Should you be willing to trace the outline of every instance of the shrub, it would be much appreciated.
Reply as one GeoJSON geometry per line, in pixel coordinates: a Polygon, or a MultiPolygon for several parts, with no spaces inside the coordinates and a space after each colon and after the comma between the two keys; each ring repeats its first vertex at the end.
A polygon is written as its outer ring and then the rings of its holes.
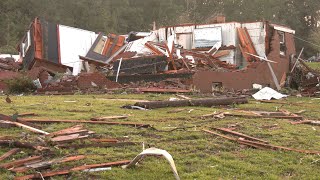
{"type": "Polygon", "coordinates": [[[29,93],[33,92],[37,89],[32,80],[29,78],[25,76],[24,76],[13,79],[7,80],[6,83],[7,84],[9,93],[29,93]]]}

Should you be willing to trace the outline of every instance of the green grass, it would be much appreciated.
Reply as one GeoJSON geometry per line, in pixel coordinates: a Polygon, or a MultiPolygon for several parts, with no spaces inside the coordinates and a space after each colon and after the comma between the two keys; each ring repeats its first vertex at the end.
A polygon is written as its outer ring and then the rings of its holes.
{"type": "Polygon", "coordinates": [[[320,62],[308,62],[307,65],[313,69],[316,70],[318,70],[319,72],[320,68],[320,62]]]}
{"type": "MultiPolygon", "coordinates": [[[[185,107],[185,111],[177,113],[167,113],[175,108],[165,108],[145,111],[122,109],[121,105],[134,104],[134,100],[164,100],[175,96],[171,95],[145,94],[141,95],[118,95],[85,95],[63,96],[15,96],[11,97],[13,104],[4,103],[5,96],[0,96],[1,113],[9,115],[15,113],[34,112],[40,116],[28,118],[86,120],[98,116],[123,115],[130,115],[129,119],[117,120],[123,122],[151,123],[156,129],[168,131],[175,127],[195,126],[184,130],[165,132],[157,131],[151,128],[145,129],[139,129],[132,127],[113,125],[98,125],[86,124],[85,127],[95,132],[98,137],[127,139],[125,141],[141,142],[141,144],[123,147],[103,148],[59,149],[53,149],[55,156],[62,157],[68,155],[87,154],[88,158],[80,161],[57,165],[51,169],[55,170],[87,164],[99,163],[123,160],[131,160],[142,151],[142,141],[149,146],[167,150],[174,158],[181,179],[318,179],[319,175],[320,156],[291,152],[254,149],[202,132],[201,128],[224,127],[236,125],[237,131],[266,140],[275,145],[287,146],[293,148],[313,150],[320,150],[319,134],[320,128],[307,125],[291,125],[288,120],[280,119],[247,119],[230,117],[218,120],[202,119],[196,117],[216,112],[232,111],[231,107],[217,107],[213,108],[197,107],[185,107]],[[277,128],[265,130],[264,126],[277,124],[277,128]],[[74,104],[66,101],[76,101],[74,104]],[[113,100],[117,98],[126,100],[113,100]],[[195,109],[189,113],[189,109],[195,109]]],[[[72,179],[174,179],[168,164],[163,158],[148,157],[136,167],[132,169],[113,168],[109,171],[90,173],[78,172],[70,174],[72,179]]],[[[320,99],[290,97],[292,98],[280,101],[288,104],[266,103],[260,103],[250,99],[250,104],[237,105],[236,108],[251,110],[262,110],[275,111],[280,108],[284,108],[292,112],[296,112],[300,110],[308,110],[302,115],[310,119],[319,119],[320,99]]],[[[19,140],[24,139],[35,140],[38,135],[18,128],[0,129],[0,136],[14,136],[19,140]]],[[[51,132],[72,126],[74,124],[41,124],[44,131],[51,132]]],[[[2,162],[5,162],[35,154],[32,150],[24,150],[22,152],[2,162]]],[[[16,175],[1,169],[0,174],[5,179],[12,179],[16,175]]],[[[0,155],[11,149],[10,148],[0,148],[0,155]]],[[[53,179],[65,179],[64,175],[53,179]]]]}

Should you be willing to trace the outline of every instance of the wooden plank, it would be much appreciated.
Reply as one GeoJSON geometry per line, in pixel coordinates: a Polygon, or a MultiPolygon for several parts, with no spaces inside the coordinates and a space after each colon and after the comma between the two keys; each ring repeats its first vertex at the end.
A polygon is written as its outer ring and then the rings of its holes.
{"type": "Polygon", "coordinates": [[[127,116],[108,116],[104,117],[95,117],[90,119],[93,121],[97,121],[106,120],[121,119],[126,119],[129,117],[127,116]]]}
{"type": "Polygon", "coordinates": [[[79,120],[49,120],[31,119],[23,119],[23,121],[35,123],[81,123],[98,124],[115,125],[122,125],[138,127],[149,127],[152,125],[148,124],[145,124],[129,122],[115,122],[97,121],[91,121],[83,120],[85,121],[79,120]]]}
{"type": "Polygon", "coordinates": [[[219,51],[211,57],[216,58],[218,58],[229,55],[231,51],[229,50],[219,50],[219,51]]]}
{"type": "Polygon", "coordinates": [[[107,163],[97,164],[86,165],[75,167],[71,169],[67,170],[54,171],[46,172],[41,173],[41,175],[38,173],[33,174],[24,176],[16,177],[15,176],[15,180],[25,180],[39,178],[44,177],[42,178],[49,177],[60,175],[65,175],[70,173],[74,171],[79,171],[96,168],[108,167],[125,165],[130,163],[132,161],[128,160],[123,160],[125,161],[119,161],[107,163]]]}
{"type": "Polygon", "coordinates": [[[28,113],[22,113],[18,114],[18,117],[33,116],[37,116],[37,114],[32,112],[28,113]]]}
{"type": "Polygon", "coordinates": [[[59,136],[52,138],[51,137],[51,141],[56,142],[54,143],[59,143],[68,142],[76,140],[83,139],[88,137],[88,135],[72,134],[71,135],[59,136]]]}
{"type": "Polygon", "coordinates": [[[42,159],[44,157],[40,156],[33,156],[31,157],[26,158],[22,159],[21,159],[6,163],[1,164],[0,167],[3,168],[8,169],[14,167],[18,167],[27,163],[38,161],[42,159]]]}
{"type": "Polygon", "coordinates": [[[1,161],[19,152],[21,150],[19,148],[15,148],[13,149],[12,149],[1,156],[0,157],[0,161],[1,161]]]}
{"type": "Polygon", "coordinates": [[[19,122],[11,122],[14,124],[18,127],[20,127],[31,131],[37,133],[45,135],[47,135],[50,133],[37,129],[32,127],[21,123],[19,122]]]}
{"type": "Polygon", "coordinates": [[[132,161],[128,160],[123,160],[125,161],[120,161],[107,163],[97,164],[85,165],[76,167],[71,169],[71,171],[79,171],[88,169],[97,168],[107,167],[116,166],[125,165],[130,163],[132,161]]]}
{"type": "Polygon", "coordinates": [[[50,133],[48,136],[52,136],[50,137],[54,136],[65,135],[76,134],[80,132],[87,131],[89,130],[81,130],[83,129],[83,125],[77,125],[69,128],[63,129],[62,130],[50,133]]]}
{"type": "Polygon", "coordinates": [[[85,158],[87,156],[83,155],[79,155],[77,156],[73,156],[62,158],[56,159],[45,161],[43,161],[35,163],[29,164],[23,167],[20,167],[12,169],[10,170],[16,173],[22,173],[32,169],[40,169],[49,167],[55,164],[58,164],[68,162],[80,160],[85,158]]]}
{"type": "Polygon", "coordinates": [[[262,142],[268,144],[268,142],[264,140],[260,139],[250,136],[249,136],[245,134],[234,131],[228,130],[230,129],[222,128],[214,128],[214,129],[227,133],[238,136],[243,138],[247,138],[246,139],[255,141],[262,142]]]}
{"type": "Polygon", "coordinates": [[[2,120],[0,120],[0,127],[3,128],[9,128],[16,127],[16,126],[13,122],[2,120]]]}

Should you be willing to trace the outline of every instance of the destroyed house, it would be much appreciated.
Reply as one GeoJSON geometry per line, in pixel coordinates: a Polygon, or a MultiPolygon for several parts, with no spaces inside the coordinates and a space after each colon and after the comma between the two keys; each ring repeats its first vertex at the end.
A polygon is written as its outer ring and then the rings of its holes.
{"type": "Polygon", "coordinates": [[[98,71],[102,72],[111,80],[121,83],[136,83],[140,81],[149,81],[156,82],[168,79],[177,79],[181,81],[185,88],[198,90],[203,93],[210,93],[214,91],[225,89],[231,90],[252,89],[253,85],[257,84],[279,89],[284,83],[291,64],[290,57],[295,54],[294,35],[295,31],[287,27],[270,23],[267,21],[242,23],[238,22],[228,22],[208,24],[187,24],[165,27],[146,33],[141,33],[132,32],[126,35],[120,35],[110,34],[106,36],[102,33],[98,34],[93,32],[61,25],[53,24],[41,19],[36,18],[18,47],[25,69],[31,69],[38,66],[42,66],[54,71],[64,72],[69,68],[75,76],[81,72],[89,73],[98,71]]]}
{"type": "MultiPolygon", "coordinates": [[[[209,53],[221,61],[238,66],[237,70],[227,71],[222,71],[201,70],[196,72],[193,76],[193,83],[196,88],[203,92],[210,92],[217,88],[222,88],[238,90],[241,89],[251,89],[254,84],[258,84],[271,87],[276,88],[284,84],[290,65],[290,56],[296,53],[295,49],[294,36],[295,31],[287,27],[281,26],[264,21],[262,22],[243,23],[235,22],[198,25],[183,25],[161,28],[159,30],[159,41],[166,41],[170,36],[174,36],[174,42],[186,49],[201,50],[209,53]]],[[[197,56],[195,53],[193,56],[197,56]]]]}

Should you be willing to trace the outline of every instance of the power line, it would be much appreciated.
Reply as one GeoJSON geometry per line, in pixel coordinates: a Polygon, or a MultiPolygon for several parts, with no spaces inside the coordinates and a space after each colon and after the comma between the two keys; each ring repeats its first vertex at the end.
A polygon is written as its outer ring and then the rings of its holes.
{"type": "Polygon", "coordinates": [[[309,41],[308,41],[296,36],[294,36],[295,38],[310,44],[312,45],[320,48],[320,45],[315,44],[309,41]]]}

